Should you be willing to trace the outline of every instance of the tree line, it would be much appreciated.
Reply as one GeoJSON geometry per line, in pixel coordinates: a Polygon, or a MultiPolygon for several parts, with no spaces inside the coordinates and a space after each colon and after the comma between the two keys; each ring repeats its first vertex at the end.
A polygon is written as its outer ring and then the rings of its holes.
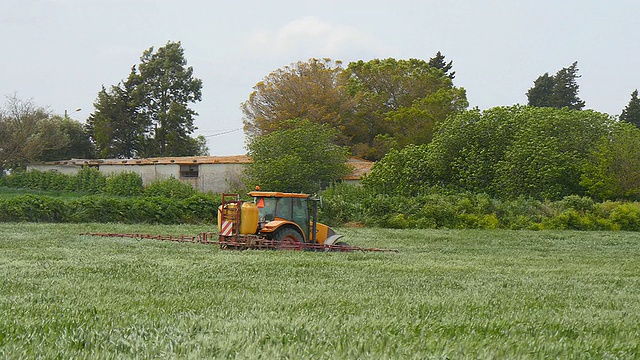
{"type": "MultiPolygon", "coordinates": [[[[604,171],[605,164],[585,160],[608,156],[619,167],[620,146],[601,139],[635,135],[617,122],[640,125],[640,103],[637,90],[632,93],[630,101],[618,118],[583,109],[586,103],[579,98],[577,61],[552,75],[546,73],[537,78],[527,92],[528,106],[469,111],[465,88],[454,86],[453,63],[438,51],[429,61],[419,59],[397,60],[392,58],[346,63],[329,59],[312,59],[295,63],[273,71],[256,84],[247,100],[241,104],[248,151],[256,164],[248,171],[251,180],[279,187],[309,189],[310,184],[338,179],[347,170],[341,165],[348,154],[379,162],[371,180],[396,158],[409,153],[426,157],[405,158],[406,163],[393,165],[422,176],[413,184],[399,186],[413,189],[417,184],[454,186],[497,194],[514,194],[559,196],[568,192],[605,194],[605,190],[594,190],[603,183],[584,178],[586,169],[592,165],[591,172],[604,171]],[[534,180],[529,189],[507,184],[526,177],[526,170],[548,182],[534,180]],[[525,168],[518,160],[548,164],[549,172],[525,168]],[[572,156],[566,169],[557,168],[568,151],[572,156]],[[566,130],[561,142],[558,128],[566,130]],[[283,178],[300,180],[283,183],[283,178]],[[547,136],[550,131],[559,137],[547,136]]],[[[0,113],[0,158],[2,168],[22,168],[28,162],[73,158],[121,158],[200,155],[208,153],[204,137],[193,137],[195,113],[189,105],[201,100],[202,81],[194,76],[193,68],[188,66],[180,42],[168,42],[164,47],[143,51],[139,64],[133,66],[125,80],[99,91],[92,112],[84,125],[64,117],[55,116],[31,102],[10,97],[0,113]]],[[[606,190],[617,195],[631,190],[606,190]]],[[[395,181],[384,182],[387,189],[395,181]]]]}
{"type": "Polygon", "coordinates": [[[640,200],[640,129],[629,123],[620,121],[609,115],[590,110],[577,111],[566,108],[560,109],[517,105],[510,107],[496,107],[483,111],[472,109],[448,118],[428,145],[415,145],[392,151],[375,165],[370,176],[364,180],[364,185],[376,193],[411,196],[427,192],[434,187],[487,194],[500,198],[526,197],[530,198],[558,200],[570,195],[589,196],[601,200],[614,200],[619,199],[640,200]]]}

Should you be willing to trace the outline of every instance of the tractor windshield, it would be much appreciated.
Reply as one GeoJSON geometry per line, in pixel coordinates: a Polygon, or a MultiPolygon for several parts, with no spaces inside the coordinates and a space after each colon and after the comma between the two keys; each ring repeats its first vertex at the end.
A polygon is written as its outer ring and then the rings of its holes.
{"type": "Polygon", "coordinates": [[[276,204],[277,200],[276,198],[267,198],[262,197],[254,199],[258,208],[260,221],[274,221],[275,217],[276,204]]]}

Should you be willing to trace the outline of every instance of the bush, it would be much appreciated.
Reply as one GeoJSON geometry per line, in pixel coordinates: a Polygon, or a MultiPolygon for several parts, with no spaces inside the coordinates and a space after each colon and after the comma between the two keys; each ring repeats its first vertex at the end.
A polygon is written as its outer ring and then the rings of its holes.
{"type": "Polygon", "coordinates": [[[609,220],[615,229],[616,228],[621,230],[636,231],[640,231],[640,204],[636,202],[632,203],[622,203],[610,212],[609,220]]]}
{"type": "Polygon", "coordinates": [[[144,191],[143,182],[141,176],[132,172],[125,172],[123,173],[113,174],[106,179],[105,193],[118,196],[137,196],[142,195],[144,191]]]}
{"type": "Polygon", "coordinates": [[[364,223],[366,219],[364,208],[366,202],[366,198],[371,195],[364,188],[341,183],[330,186],[322,194],[322,205],[319,209],[319,221],[331,225],[337,225],[352,222],[364,223]]]}
{"type": "Polygon", "coordinates": [[[185,199],[191,197],[197,193],[190,184],[184,183],[173,177],[161,180],[157,180],[153,182],[145,189],[144,194],[145,196],[154,197],[161,197],[173,199],[185,199]]]}
{"type": "Polygon", "coordinates": [[[494,199],[485,194],[455,193],[433,188],[431,193],[418,196],[397,196],[374,195],[361,188],[341,184],[322,193],[324,206],[321,220],[330,220],[337,224],[352,222],[361,222],[371,226],[394,228],[439,228],[528,229],[621,230],[640,231],[640,203],[614,202],[595,203],[592,198],[572,195],[555,202],[543,201],[522,197],[511,200],[500,200],[494,199]]]}
{"type": "Polygon", "coordinates": [[[135,218],[130,216],[129,212],[130,206],[130,201],[122,199],[101,195],[95,196],[88,196],[81,198],[68,201],[67,204],[69,216],[69,221],[78,223],[85,222],[140,222],[135,218]]]}
{"type": "Polygon", "coordinates": [[[133,198],[130,202],[130,218],[137,220],[135,222],[165,224],[177,224],[181,223],[183,212],[182,203],[173,199],[162,197],[144,197],[142,198],[133,198]]]}
{"type": "Polygon", "coordinates": [[[97,168],[93,167],[82,167],[75,176],[73,176],[69,187],[66,189],[72,191],[85,192],[95,194],[103,192],[105,188],[106,184],[106,178],[97,168]]]}
{"type": "Polygon", "coordinates": [[[97,168],[89,167],[84,167],[74,175],[63,174],[52,171],[45,172],[37,170],[23,171],[15,172],[8,176],[2,177],[2,182],[5,186],[13,188],[18,188],[47,191],[58,191],[85,192],[95,194],[103,192],[106,185],[106,178],[97,168]]]}
{"type": "Polygon", "coordinates": [[[49,196],[37,196],[29,194],[7,199],[0,199],[0,221],[5,222],[20,222],[24,221],[33,222],[63,222],[67,220],[66,215],[66,207],[63,201],[49,196]]]}
{"type": "Polygon", "coordinates": [[[27,172],[22,171],[15,172],[8,176],[1,177],[3,186],[14,188],[30,189],[37,190],[45,190],[60,191],[68,189],[72,176],[50,171],[44,172],[36,170],[32,170],[27,172]]]}
{"type": "Polygon", "coordinates": [[[182,206],[184,210],[181,221],[183,223],[216,223],[217,219],[217,210],[221,203],[221,196],[199,193],[197,193],[188,198],[183,201],[182,206]]]}

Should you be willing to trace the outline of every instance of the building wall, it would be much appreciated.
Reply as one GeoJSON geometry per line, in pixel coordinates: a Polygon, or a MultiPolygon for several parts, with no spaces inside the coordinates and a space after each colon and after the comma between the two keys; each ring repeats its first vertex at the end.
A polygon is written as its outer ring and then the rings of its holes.
{"type": "MultiPolygon", "coordinates": [[[[141,176],[144,186],[149,185],[155,180],[161,180],[173,177],[183,182],[191,184],[194,189],[203,192],[223,193],[242,187],[241,178],[245,164],[239,163],[218,163],[216,164],[198,164],[198,177],[182,177],[180,173],[180,164],[150,164],[136,165],[102,164],[97,166],[100,172],[106,176],[124,172],[133,172],[141,176]]],[[[72,175],[77,173],[82,165],[40,164],[28,166],[28,170],[53,171],[72,175]]]]}
{"type": "Polygon", "coordinates": [[[74,175],[78,173],[79,167],[74,165],[58,165],[38,164],[33,165],[27,165],[27,171],[31,170],[46,171],[56,171],[60,173],[70,175],[74,175]]]}
{"type": "Polygon", "coordinates": [[[110,164],[106,165],[100,165],[98,168],[100,172],[106,176],[124,172],[133,172],[141,176],[144,185],[148,185],[156,179],[162,179],[169,178],[172,174],[175,178],[179,178],[179,166],[175,164],[165,165],[125,165],[110,164]]]}
{"type": "Polygon", "coordinates": [[[240,185],[240,178],[245,165],[243,164],[232,164],[221,163],[217,164],[199,164],[198,177],[180,177],[181,181],[190,183],[194,188],[202,192],[211,192],[218,193],[229,192],[240,185]]]}
{"type": "MultiPolygon", "coordinates": [[[[29,165],[26,170],[55,171],[66,174],[76,174],[84,165],[98,168],[101,173],[107,176],[117,173],[128,172],[133,172],[141,176],[144,185],[148,185],[155,180],[167,179],[173,177],[189,184],[194,188],[202,192],[220,193],[233,191],[244,187],[242,180],[242,174],[249,160],[245,157],[233,156],[229,157],[195,157],[144,159],[132,159],[120,160],[116,159],[96,160],[73,160],[29,165]],[[188,172],[181,175],[181,165],[197,167],[197,173],[188,172]]],[[[349,159],[349,165],[353,167],[353,173],[342,180],[348,183],[357,184],[362,175],[370,171],[372,163],[361,159],[349,159]]]]}

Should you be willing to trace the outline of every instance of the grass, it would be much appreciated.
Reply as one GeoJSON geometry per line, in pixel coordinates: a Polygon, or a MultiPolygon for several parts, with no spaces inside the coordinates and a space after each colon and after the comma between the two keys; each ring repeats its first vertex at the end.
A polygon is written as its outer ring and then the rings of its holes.
{"type": "Polygon", "coordinates": [[[458,359],[639,358],[640,348],[640,234],[624,232],[542,232],[512,231],[340,229],[352,245],[398,248],[399,253],[321,253],[278,251],[221,251],[216,246],[130,239],[80,236],[85,231],[191,234],[209,230],[203,227],[102,224],[0,224],[0,358],[215,358],[458,359]]]}

